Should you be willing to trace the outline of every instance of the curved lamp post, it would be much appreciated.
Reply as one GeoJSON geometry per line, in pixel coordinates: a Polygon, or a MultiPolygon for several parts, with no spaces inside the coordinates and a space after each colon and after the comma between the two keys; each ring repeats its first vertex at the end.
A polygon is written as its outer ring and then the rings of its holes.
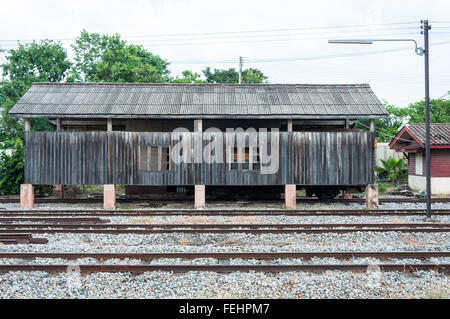
{"type": "Polygon", "coordinates": [[[425,59],[425,114],[426,124],[425,122],[426,134],[426,180],[427,218],[431,218],[431,175],[430,152],[430,122],[429,91],[429,50],[428,31],[432,28],[428,24],[428,20],[422,20],[421,33],[424,34],[424,48],[418,47],[417,42],[413,39],[350,39],[328,40],[328,43],[335,44],[372,44],[375,42],[414,42],[416,54],[420,56],[424,55],[425,59]]]}

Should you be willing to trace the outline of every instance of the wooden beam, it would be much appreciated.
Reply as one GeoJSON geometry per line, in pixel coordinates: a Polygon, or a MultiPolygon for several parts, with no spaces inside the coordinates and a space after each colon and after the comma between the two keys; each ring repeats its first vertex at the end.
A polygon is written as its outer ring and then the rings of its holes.
{"type": "Polygon", "coordinates": [[[196,119],[198,120],[194,120],[194,131],[197,132],[202,132],[203,130],[202,119],[196,119]]]}
{"type": "Polygon", "coordinates": [[[30,130],[30,120],[29,118],[25,118],[24,121],[24,127],[26,132],[29,132],[30,130]]]}

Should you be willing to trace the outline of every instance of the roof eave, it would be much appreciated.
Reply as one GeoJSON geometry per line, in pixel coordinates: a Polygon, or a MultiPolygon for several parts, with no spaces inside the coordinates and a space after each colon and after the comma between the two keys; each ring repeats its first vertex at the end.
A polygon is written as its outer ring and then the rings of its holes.
{"type": "Polygon", "coordinates": [[[175,119],[173,118],[182,119],[375,119],[388,117],[386,114],[374,114],[368,115],[356,114],[338,115],[320,114],[312,115],[290,114],[251,115],[225,114],[208,115],[202,114],[178,114],[156,115],[133,115],[129,114],[125,115],[119,114],[39,114],[17,113],[10,113],[10,117],[21,118],[76,118],[81,119],[88,118],[97,119],[101,118],[108,119],[106,118],[127,119],[175,119]]]}

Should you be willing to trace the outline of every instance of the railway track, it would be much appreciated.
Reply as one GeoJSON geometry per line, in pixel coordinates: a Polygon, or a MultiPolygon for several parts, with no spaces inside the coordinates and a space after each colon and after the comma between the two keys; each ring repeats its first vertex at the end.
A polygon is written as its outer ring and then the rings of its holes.
{"type": "MultiPolygon", "coordinates": [[[[29,218],[32,217],[41,217],[45,218],[54,217],[84,217],[93,216],[97,217],[128,216],[144,217],[161,216],[263,216],[426,216],[426,209],[382,209],[376,210],[356,209],[334,210],[321,209],[315,210],[294,210],[272,209],[204,209],[200,210],[196,209],[120,209],[113,210],[93,209],[57,209],[53,210],[43,209],[34,209],[32,210],[0,210],[0,217],[10,218],[15,217],[29,218]]],[[[450,209],[432,209],[432,215],[439,216],[450,216],[450,209]]]]}
{"type": "Polygon", "coordinates": [[[0,243],[3,244],[7,245],[12,244],[47,244],[48,240],[45,238],[33,238],[31,233],[24,233],[14,232],[12,233],[0,233],[0,243]]]}
{"type": "MultiPolygon", "coordinates": [[[[35,203],[102,203],[104,198],[86,198],[82,199],[70,198],[59,199],[55,198],[35,198],[35,203]]],[[[316,198],[297,198],[297,203],[365,203],[365,198],[358,198],[346,199],[340,198],[328,200],[320,200],[316,198]]],[[[190,201],[193,200],[188,198],[182,199],[171,199],[163,198],[159,199],[151,198],[118,198],[116,202],[121,203],[151,202],[179,202],[190,201]]],[[[407,197],[403,198],[380,198],[379,203],[423,203],[427,201],[423,198],[416,198],[407,197]]],[[[0,198],[0,203],[19,203],[19,198],[0,198]]],[[[430,200],[434,203],[450,203],[450,198],[433,198],[430,200]]],[[[222,199],[224,198],[217,199],[209,198],[208,201],[236,201],[236,199],[222,199]]],[[[273,199],[269,200],[273,202],[273,199]]]]}
{"type": "MultiPolygon", "coordinates": [[[[366,272],[371,267],[376,267],[377,270],[386,271],[415,272],[421,270],[428,271],[432,270],[443,273],[450,273],[450,264],[424,263],[384,263],[375,265],[367,264],[292,264],[286,265],[274,264],[242,264],[238,265],[224,264],[209,264],[205,265],[193,264],[141,264],[137,265],[115,264],[101,264],[75,265],[70,263],[65,265],[45,264],[0,264],[0,272],[19,271],[43,271],[53,273],[73,271],[78,271],[82,274],[100,272],[122,272],[141,273],[151,271],[186,272],[191,271],[232,272],[246,272],[250,271],[267,272],[310,272],[341,271],[366,272]]],[[[424,260],[429,258],[450,257],[450,252],[431,252],[427,251],[415,252],[379,252],[291,252],[269,253],[147,253],[0,253],[0,258],[19,259],[27,260],[37,258],[57,258],[71,260],[82,258],[94,258],[98,260],[117,259],[138,259],[143,260],[166,259],[174,259],[178,258],[185,259],[212,258],[217,259],[244,259],[273,260],[283,258],[301,259],[320,258],[331,258],[342,259],[370,257],[380,259],[415,258],[424,260]]]]}
{"type": "Polygon", "coordinates": [[[61,224],[69,224],[84,223],[89,224],[106,223],[110,223],[110,219],[103,219],[96,217],[88,218],[90,217],[84,218],[43,218],[37,217],[33,218],[27,217],[10,217],[6,218],[0,218],[0,224],[7,224],[16,222],[40,222],[45,223],[49,222],[61,224]]]}
{"type": "Polygon", "coordinates": [[[26,259],[45,258],[73,260],[83,258],[91,258],[99,260],[120,259],[136,259],[143,260],[166,259],[193,259],[202,258],[225,259],[256,259],[260,260],[275,259],[300,259],[323,258],[348,259],[353,258],[400,259],[405,258],[419,259],[423,260],[429,258],[450,257],[450,251],[349,251],[345,252],[262,252],[218,252],[214,253],[204,252],[183,252],[161,253],[107,253],[103,252],[97,253],[75,252],[60,252],[56,253],[52,252],[46,253],[26,252],[22,253],[12,252],[0,252],[0,258],[19,259],[26,259]]]}
{"type": "Polygon", "coordinates": [[[213,234],[245,233],[250,234],[276,234],[299,233],[309,234],[330,233],[378,232],[428,233],[446,233],[450,232],[450,224],[415,224],[401,223],[399,224],[104,224],[93,224],[89,225],[83,224],[78,225],[68,224],[32,224],[0,225],[0,234],[7,233],[11,234],[18,233],[43,234],[71,233],[86,234],[163,234],[168,233],[213,234]]]}
{"type": "MultiPolygon", "coordinates": [[[[58,273],[67,272],[73,269],[79,270],[80,273],[85,274],[100,272],[116,273],[121,272],[127,272],[137,274],[147,272],[159,271],[179,273],[194,271],[219,272],[248,272],[252,271],[259,272],[314,272],[337,271],[365,272],[373,265],[367,264],[331,264],[323,265],[319,264],[307,265],[211,265],[113,265],[109,264],[91,265],[77,265],[75,269],[70,265],[39,265],[35,264],[31,265],[16,264],[12,265],[0,265],[0,272],[9,272],[14,271],[29,272],[40,271],[52,273],[58,273]]],[[[384,272],[391,271],[409,273],[420,271],[434,271],[442,273],[449,273],[450,269],[450,264],[376,264],[377,269],[384,272]]]]}

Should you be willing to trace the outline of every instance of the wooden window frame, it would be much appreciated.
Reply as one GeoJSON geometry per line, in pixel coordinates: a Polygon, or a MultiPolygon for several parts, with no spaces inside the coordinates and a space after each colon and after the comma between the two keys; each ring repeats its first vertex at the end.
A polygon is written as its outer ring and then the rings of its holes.
{"type": "Polygon", "coordinates": [[[244,157],[244,163],[239,163],[238,160],[238,149],[239,148],[235,147],[233,149],[233,153],[231,157],[231,161],[228,166],[229,171],[241,171],[245,172],[260,171],[260,164],[259,147],[245,147],[241,149],[243,149],[244,157]],[[243,164],[248,164],[248,169],[243,169],[243,164]],[[255,154],[256,156],[256,162],[251,161],[251,160],[255,154]],[[233,168],[233,165],[236,165],[237,163],[237,168],[233,168]],[[257,168],[254,166],[258,166],[257,168]]]}
{"type": "Polygon", "coordinates": [[[150,172],[167,172],[171,171],[172,167],[171,162],[171,145],[138,145],[138,158],[139,170],[150,172]],[[151,164],[152,152],[157,149],[157,166],[156,164],[157,169],[152,169],[151,164]],[[146,155],[146,167],[143,167],[144,163],[142,162],[142,158],[141,153],[143,149],[146,149],[147,154],[146,155]],[[162,156],[163,154],[162,149],[167,147],[168,161],[169,162],[163,161],[162,156]],[[162,169],[163,163],[168,165],[168,169],[162,169]]]}

